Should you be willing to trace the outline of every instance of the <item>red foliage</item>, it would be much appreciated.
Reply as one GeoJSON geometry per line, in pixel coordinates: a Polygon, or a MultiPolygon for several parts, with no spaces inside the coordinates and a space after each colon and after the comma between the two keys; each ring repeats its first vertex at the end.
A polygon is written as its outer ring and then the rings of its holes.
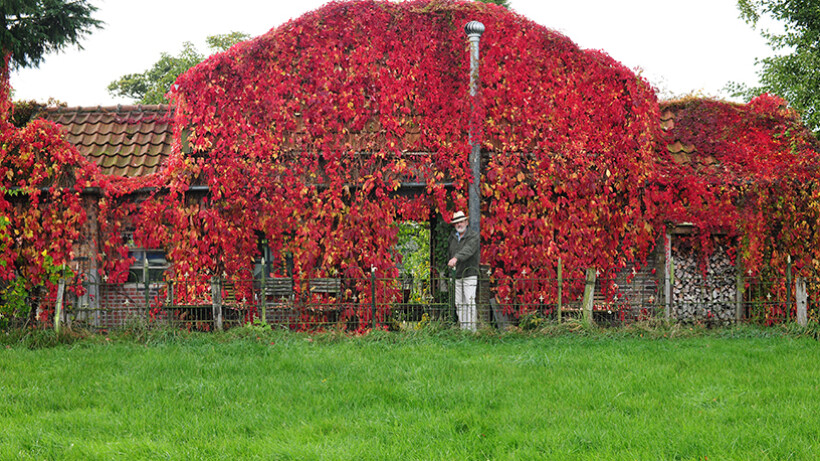
{"type": "MultiPolygon", "coordinates": [[[[142,185],[136,180],[117,180],[101,175],[98,168],[65,139],[59,127],[53,123],[38,119],[21,128],[15,127],[10,121],[11,102],[7,65],[0,70],[0,278],[7,280],[20,275],[25,281],[26,288],[42,285],[52,292],[55,288],[49,278],[62,268],[70,268],[76,248],[88,219],[86,206],[83,202],[82,193],[90,188],[99,188],[103,195],[99,203],[98,221],[102,238],[97,241],[85,242],[93,248],[96,244],[103,274],[114,276],[112,281],[125,281],[129,263],[127,248],[122,240],[122,218],[133,204],[109,210],[107,204],[142,185]]],[[[68,289],[79,294],[84,290],[80,284],[69,285],[68,289]]]]}
{"type": "Polygon", "coordinates": [[[64,140],[57,125],[37,119],[21,129],[10,124],[10,90],[7,64],[0,69],[0,220],[0,279],[9,280],[18,274],[24,277],[29,287],[44,283],[49,270],[68,264],[73,258],[72,248],[86,219],[86,212],[81,203],[80,194],[83,188],[91,185],[97,170],[71,144],[64,140]]]}
{"type": "Polygon", "coordinates": [[[711,234],[724,233],[731,237],[741,236],[738,247],[729,251],[741,255],[744,268],[754,274],[768,267],[776,270],[775,274],[784,274],[787,256],[791,256],[798,268],[816,268],[818,256],[819,192],[817,188],[819,159],[817,142],[809,130],[803,126],[797,113],[787,107],[786,102],[779,97],[763,94],[745,105],[706,100],[686,100],[668,103],[664,108],[676,114],[670,137],[694,148],[694,152],[673,157],[666,148],[661,150],[659,175],[657,181],[663,191],[658,200],[669,205],[664,217],[669,221],[693,223],[698,231],[698,241],[707,256],[711,250],[711,234]]]}
{"type": "Polygon", "coordinates": [[[483,185],[482,259],[501,276],[552,276],[558,256],[570,267],[620,267],[645,255],[654,241],[656,206],[645,199],[642,187],[652,175],[659,106],[649,85],[601,52],[581,50],[567,38],[498,6],[469,2],[414,1],[401,3],[366,1],[330,4],[204,62],[181,77],[172,95],[178,108],[178,138],[191,153],[172,157],[166,171],[171,193],[144,209],[155,242],[168,241],[177,274],[234,274],[248,266],[256,250],[257,232],[264,234],[274,251],[292,251],[297,272],[310,276],[338,273],[359,278],[375,266],[382,277],[395,274],[396,221],[427,218],[431,207],[446,216],[465,205],[468,184],[469,58],[463,26],[472,19],[484,22],[487,31],[482,38],[482,98],[477,102],[478,118],[483,120],[483,150],[492,152],[483,185]],[[393,194],[403,182],[426,184],[423,195],[409,198],[393,194]],[[203,201],[189,199],[186,190],[193,184],[207,184],[212,194],[203,201]]]}
{"type": "MultiPolygon", "coordinates": [[[[697,99],[665,104],[675,115],[675,127],[666,137],[659,131],[660,105],[648,83],[600,51],[581,50],[567,38],[500,7],[476,2],[418,0],[405,2],[367,1],[333,3],[210,58],[179,78],[171,97],[176,102],[174,151],[160,175],[134,180],[99,177],[61,138],[54,127],[41,121],[18,131],[7,124],[8,81],[0,88],[3,188],[23,188],[34,207],[18,221],[0,230],[5,277],[17,267],[15,249],[29,248],[34,262],[44,247],[58,262],[69,258],[70,242],[83,218],[76,195],[92,178],[105,192],[100,204],[105,270],[118,281],[129,264],[118,236],[122,225],[139,210],[135,240],[144,247],[166,247],[176,276],[191,281],[179,298],[206,296],[210,276],[246,279],[262,235],[275,255],[292,252],[297,279],[330,276],[366,279],[373,267],[380,278],[396,276],[396,222],[427,219],[431,209],[447,217],[455,209],[464,209],[470,177],[467,159],[470,121],[482,121],[477,131],[486,160],[482,182],[482,262],[493,268],[499,299],[515,293],[549,301],[555,296],[553,284],[511,285],[509,278],[555,279],[558,258],[562,258],[566,279],[577,278],[577,269],[594,268],[606,274],[643,261],[667,222],[691,222],[697,227],[704,252],[709,253],[711,232],[743,237],[731,251],[754,273],[767,266],[781,271],[787,254],[803,272],[817,269],[820,247],[816,141],[780,99],[765,94],[745,106],[697,99]],[[474,19],[487,26],[481,41],[481,92],[473,102],[468,94],[469,54],[463,26],[474,19]],[[695,148],[696,159],[674,158],[666,148],[670,137],[695,148]],[[152,198],[136,206],[128,197],[145,186],[157,190],[152,198]],[[396,193],[406,183],[423,184],[423,193],[410,198],[396,193]],[[40,207],[46,195],[60,212],[40,207]],[[198,196],[190,187],[206,185],[210,193],[198,196]],[[62,181],[75,188],[60,189],[62,181]]],[[[342,315],[359,319],[360,330],[371,321],[369,312],[351,305],[342,315]]],[[[365,285],[356,288],[359,305],[370,302],[371,293],[365,285]]],[[[378,288],[377,300],[390,299],[389,288],[378,288]]],[[[7,216],[12,206],[2,197],[0,209],[7,216]]]]}

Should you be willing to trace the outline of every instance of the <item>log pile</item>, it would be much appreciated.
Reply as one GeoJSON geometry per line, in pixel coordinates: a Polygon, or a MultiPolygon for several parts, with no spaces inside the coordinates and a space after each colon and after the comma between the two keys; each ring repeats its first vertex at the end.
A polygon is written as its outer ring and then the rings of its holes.
{"type": "Polygon", "coordinates": [[[672,315],[680,321],[687,322],[697,321],[721,324],[728,324],[734,322],[736,306],[736,269],[728,255],[726,245],[716,245],[715,250],[707,261],[705,274],[698,262],[699,255],[685,245],[673,245],[674,279],[672,290],[672,315]]]}

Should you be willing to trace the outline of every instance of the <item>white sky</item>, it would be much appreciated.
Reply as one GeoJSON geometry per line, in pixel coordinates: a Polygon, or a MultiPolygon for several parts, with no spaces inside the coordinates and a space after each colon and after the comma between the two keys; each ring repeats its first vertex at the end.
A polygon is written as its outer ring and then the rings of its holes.
{"type": "MultiPolygon", "coordinates": [[[[510,0],[512,9],[539,24],[563,33],[583,48],[602,50],[631,69],[638,71],[659,89],[660,97],[665,98],[696,92],[701,95],[727,97],[721,90],[730,81],[756,84],[754,59],[772,54],[760,35],[741,20],[734,0],[510,0]]],[[[106,23],[104,29],[95,31],[82,42],[84,50],[70,49],[64,53],[47,55],[39,69],[27,69],[11,74],[14,99],[45,101],[51,97],[74,106],[128,104],[130,100],[110,96],[107,91],[108,84],[126,74],[146,71],[165,52],[175,55],[179,53],[184,41],[192,41],[200,52],[206,53],[205,36],[238,31],[256,36],[324,4],[326,0],[201,0],[194,2],[187,0],[90,0],[99,9],[94,17],[106,23]]]]}

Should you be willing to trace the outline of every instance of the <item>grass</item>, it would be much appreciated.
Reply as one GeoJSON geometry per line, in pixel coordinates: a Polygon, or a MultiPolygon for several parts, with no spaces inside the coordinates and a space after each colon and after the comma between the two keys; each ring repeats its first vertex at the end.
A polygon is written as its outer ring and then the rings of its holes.
{"type": "Polygon", "coordinates": [[[569,327],[536,335],[488,333],[473,335],[438,330],[351,338],[332,334],[309,336],[265,331],[251,327],[213,335],[164,332],[121,337],[96,336],[36,342],[7,338],[0,354],[0,459],[562,459],[814,459],[820,451],[820,432],[815,419],[820,412],[820,343],[808,335],[750,328],[710,331],[683,328],[608,330],[569,327]]]}

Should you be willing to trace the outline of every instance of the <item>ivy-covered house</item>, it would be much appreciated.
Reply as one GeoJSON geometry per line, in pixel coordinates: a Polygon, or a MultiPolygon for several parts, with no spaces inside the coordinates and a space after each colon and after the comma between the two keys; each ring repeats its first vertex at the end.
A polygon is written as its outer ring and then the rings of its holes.
{"type": "MultiPolygon", "coordinates": [[[[94,231],[121,219],[133,228],[131,284],[145,283],[138,273],[159,247],[173,264],[172,278],[219,276],[237,281],[255,271],[256,258],[292,255],[290,271],[298,277],[364,279],[375,270],[381,277],[395,277],[396,223],[403,221],[447,221],[454,210],[466,208],[470,175],[466,160],[471,138],[479,139],[482,155],[482,261],[489,269],[494,299],[507,316],[577,308],[587,276],[598,273],[596,307],[634,318],[657,308],[680,320],[735,319],[745,294],[737,269],[750,276],[782,274],[787,260],[807,275],[816,270],[815,239],[820,220],[816,213],[816,142],[778,97],[764,96],[744,105],[697,99],[659,103],[650,85],[603,52],[579,49],[569,38],[496,5],[451,1],[332,3],[210,58],[179,78],[171,94],[176,108],[172,117],[166,106],[51,110],[46,117],[63,125],[71,141],[111,177],[131,178],[106,182],[116,193],[98,195],[108,220],[91,224],[78,259],[85,273],[105,272],[108,257],[94,231]],[[469,65],[464,23],[480,20],[487,29],[481,39],[480,97],[469,97],[469,65]],[[715,271],[716,257],[723,273],[720,291],[697,278],[715,271]],[[679,286],[688,270],[690,287],[679,286]],[[567,284],[558,289],[559,272],[567,284]]],[[[354,308],[346,314],[346,325],[372,325],[374,311],[354,308]]],[[[346,295],[363,305],[373,293],[351,285],[346,295]]],[[[86,302],[108,304],[90,292],[86,302]]]]}

